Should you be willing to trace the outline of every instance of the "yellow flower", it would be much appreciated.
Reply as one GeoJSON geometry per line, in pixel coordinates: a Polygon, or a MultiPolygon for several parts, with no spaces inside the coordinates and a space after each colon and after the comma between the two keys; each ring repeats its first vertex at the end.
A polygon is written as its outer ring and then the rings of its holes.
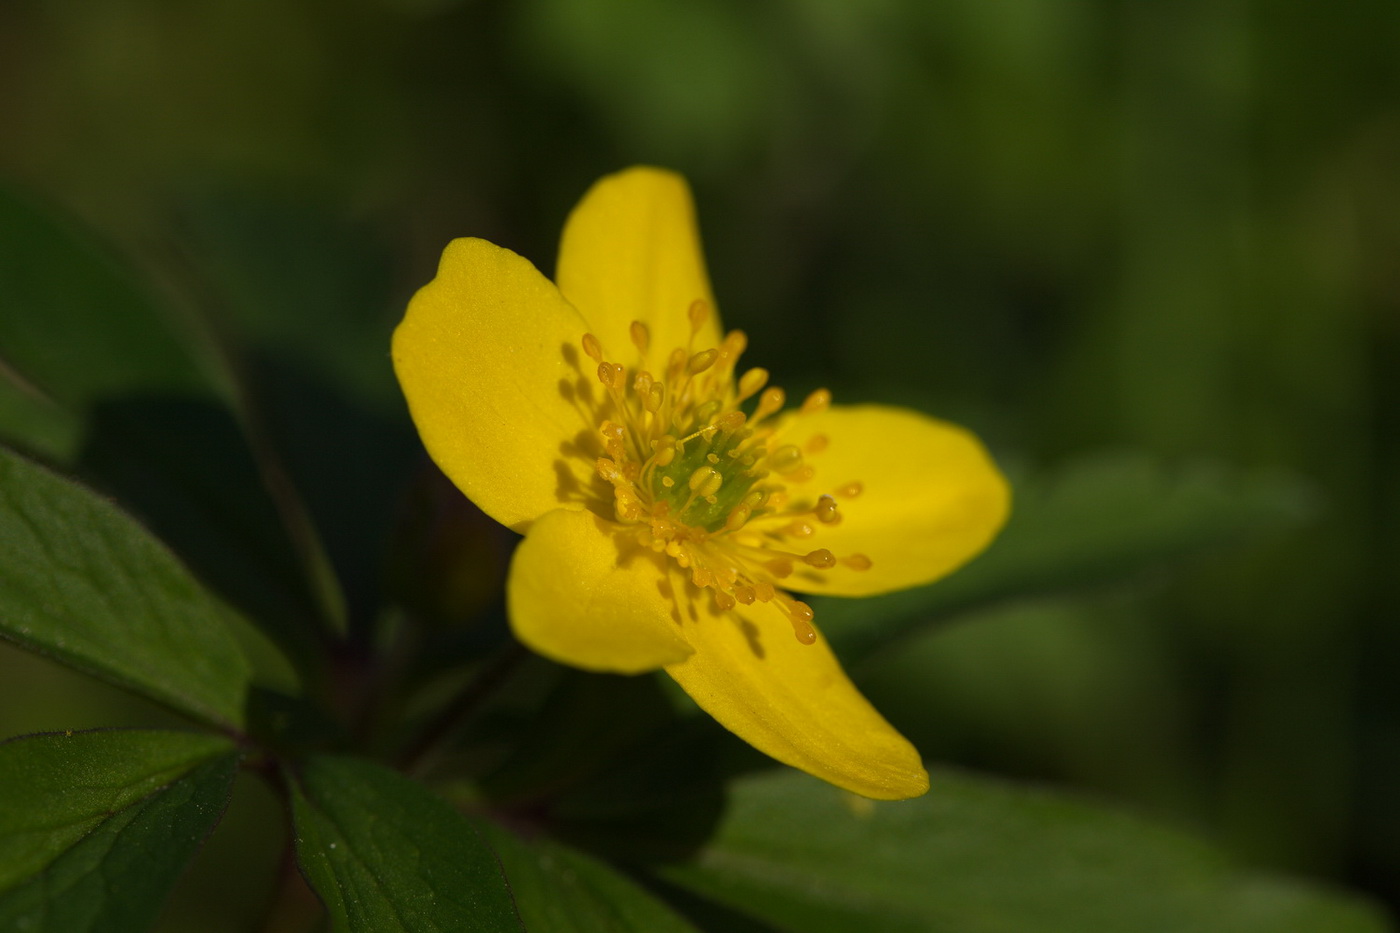
{"type": "Polygon", "coordinates": [[[525,536],[512,561],[507,605],[516,636],[539,654],[585,669],[632,673],[664,668],[695,701],[726,727],[770,756],[863,796],[895,800],[925,793],[929,782],[918,753],[857,691],[812,623],[813,611],[790,592],[862,597],[925,583],[948,573],[983,549],[1006,519],[1008,486],[978,441],[964,430],[905,409],[873,405],[835,406],[821,389],[791,410],[764,370],[737,367],[747,341],[742,331],[722,332],[706,275],[689,190],[681,177],[653,168],[636,168],[599,180],[570,215],[563,234],[555,285],[517,254],[477,239],[457,239],[446,248],[436,278],[416,294],[394,336],[392,362],[427,450],[449,478],[486,513],[525,536]]]}

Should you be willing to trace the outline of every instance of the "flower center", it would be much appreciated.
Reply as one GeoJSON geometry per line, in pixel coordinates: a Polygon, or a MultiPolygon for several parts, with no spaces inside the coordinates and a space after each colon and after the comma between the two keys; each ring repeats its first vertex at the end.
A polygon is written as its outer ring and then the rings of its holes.
{"type": "MultiPolygon", "coordinates": [[[[712,592],[716,607],[725,612],[740,604],[769,603],[786,615],[799,641],[808,645],[816,641],[812,608],[774,586],[801,564],[820,573],[841,564],[858,571],[870,568],[870,558],[857,553],[838,559],[829,549],[796,550],[797,544],[842,521],[836,497],[853,498],[861,493],[861,483],[852,481],[814,498],[790,495],[788,485],[809,483],[817,473],[810,461],[828,444],[824,435],[814,435],[803,448],[783,442],[773,418],[786,405],[783,389],[767,386],[768,372],[755,367],[736,377],[737,363],[748,342],[742,331],[730,331],[717,347],[695,350],[695,339],[709,317],[708,305],[698,299],[689,307],[690,346],[672,349],[659,375],[638,366],[630,375],[623,365],[606,359],[600,343],[592,333],[582,336],[583,351],[598,364],[597,374],[612,403],[598,429],[607,455],[596,461],[597,473],[613,487],[616,520],[635,530],[638,540],[689,570],[692,584],[712,592]]],[[[831,393],[821,388],[807,397],[798,410],[799,415],[815,414],[830,406],[831,393]]],[[[649,332],[644,323],[631,322],[630,340],[644,361],[649,347],[649,332]]]]}

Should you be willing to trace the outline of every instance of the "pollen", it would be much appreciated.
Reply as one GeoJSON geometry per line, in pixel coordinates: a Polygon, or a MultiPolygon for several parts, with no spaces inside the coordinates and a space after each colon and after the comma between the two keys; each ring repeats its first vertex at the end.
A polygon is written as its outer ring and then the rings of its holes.
{"type": "Polygon", "coordinates": [[[784,416],[787,397],[763,368],[737,368],[749,342],[743,331],[729,331],[716,347],[695,346],[712,314],[707,302],[698,299],[683,310],[690,328],[686,347],[655,347],[645,322],[632,321],[627,336],[639,365],[626,367],[591,333],[581,336],[582,352],[593,361],[606,398],[598,405],[596,475],[613,490],[609,502],[600,502],[647,547],[673,561],[696,591],[707,596],[716,611],[771,615],[779,626],[785,619],[798,642],[809,645],[817,641],[812,607],[780,590],[781,581],[870,569],[871,559],[862,554],[839,554],[821,544],[825,532],[844,518],[836,499],[854,500],[864,488],[857,479],[824,476],[821,457],[830,444],[827,436],[802,429],[803,420],[830,408],[831,392],[820,388],[784,416]],[[823,486],[826,479],[845,480],[840,486],[823,486]]]}

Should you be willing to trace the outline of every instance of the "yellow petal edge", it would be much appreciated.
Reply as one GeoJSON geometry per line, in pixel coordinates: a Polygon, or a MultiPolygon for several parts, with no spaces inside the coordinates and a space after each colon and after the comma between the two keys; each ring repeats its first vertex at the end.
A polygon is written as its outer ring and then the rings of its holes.
{"type": "Polygon", "coordinates": [[[667,672],[708,713],[743,740],[776,759],[857,794],[876,799],[896,800],[920,796],[928,790],[928,777],[917,750],[885,721],[849,680],[823,637],[808,646],[797,642],[784,619],[763,603],[739,608],[725,615],[716,614],[703,599],[696,601],[698,617],[684,627],[685,635],[696,651],[688,660],[668,667],[667,672]]]}
{"type": "Polygon", "coordinates": [[[689,657],[693,650],[681,632],[670,592],[663,592],[666,580],[664,558],[637,544],[634,536],[619,534],[619,527],[587,511],[553,510],[537,520],[515,552],[507,586],[509,618],[516,636],[534,651],[559,662],[589,670],[630,674],[653,670],[689,657]]]}
{"type": "Polygon", "coordinates": [[[571,491],[592,480],[587,458],[567,455],[566,443],[580,432],[593,430],[560,388],[579,380],[576,346],[588,326],[548,280],[524,258],[480,239],[455,239],[443,253],[436,278],[416,293],[393,336],[392,361],[412,416],[429,454],[454,484],[491,517],[520,532],[535,518],[569,501],[571,491]]]}

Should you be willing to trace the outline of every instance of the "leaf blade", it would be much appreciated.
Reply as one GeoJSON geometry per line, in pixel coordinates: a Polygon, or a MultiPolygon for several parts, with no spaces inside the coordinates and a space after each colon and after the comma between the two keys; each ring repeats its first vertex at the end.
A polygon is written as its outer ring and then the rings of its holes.
{"type": "Polygon", "coordinates": [[[526,929],[562,933],[697,933],[697,929],[631,879],[583,852],[543,839],[524,841],[502,827],[484,826],[483,832],[500,858],[526,929]]]}
{"type": "Polygon", "coordinates": [[[468,820],[417,782],[370,762],[348,758],[316,757],[309,760],[291,782],[297,856],[304,875],[328,909],[335,931],[430,931],[523,929],[497,858],[468,820]]]}
{"type": "Polygon", "coordinates": [[[210,735],[134,730],[29,736],[0,744],[0,785],[5,788],[0,814],[0,928],[63,931],[147,928],[154,921],[180,872],[221,816],[236,772],[237,756],[228,740],[210,735]]]}
{"type": "Polygon", "coordinates": [[[89,490],[0,447],[0,636],[85,672],[150,697],[188,715],[220,727],[236,729],[243,724],[245,696],[252,677],[251,666],[228,629],[233,612],[204,590],[173,554],[124,513],[89,490]]]}
{"type": "Polygon", "coordinates": [[[858,801],[800,775],[778,772],[739,780],[724,821],[714,841],[692,863],[662,869],[662,875],[683,887],[784,927],[855,933],[873,928],[914,931],[960,930],[981,933],[1096,933],[1131,929],[1147,933],[1235,933],[1264,929],[1306,933],[1380,933],[1388,927],[1367,904],[1239,870],[1219,851],[1184,834],[1057,795],[943,770],[933,773],[933,791],[918,800],[889,804],[858,801]]]}

